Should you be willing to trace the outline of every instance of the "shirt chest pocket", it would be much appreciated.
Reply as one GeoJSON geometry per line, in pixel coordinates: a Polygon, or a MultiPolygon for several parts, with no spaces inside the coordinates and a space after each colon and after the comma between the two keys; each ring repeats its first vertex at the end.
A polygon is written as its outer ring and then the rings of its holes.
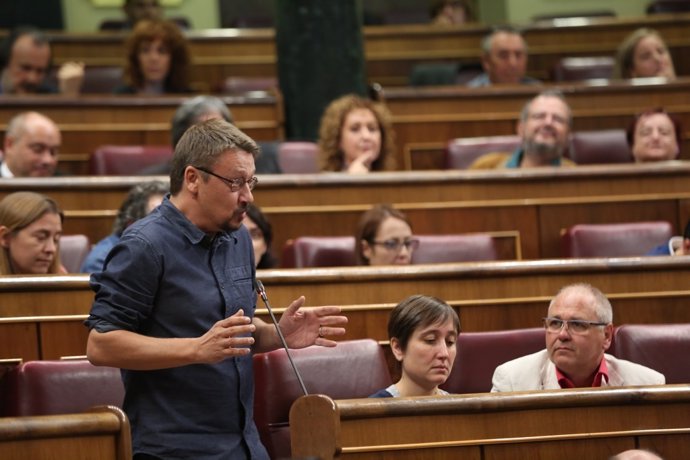
{"type": "Polygon", "coordinates": [[[256,298],[253,280],[253,272],[250,265],[240,266],[228,267],[225,269],[226,283],[224,283],[223,294],[226,306],[226,315],[231,315],[241,308],[244,310],[245,315],[253,316],[256,298]]]}

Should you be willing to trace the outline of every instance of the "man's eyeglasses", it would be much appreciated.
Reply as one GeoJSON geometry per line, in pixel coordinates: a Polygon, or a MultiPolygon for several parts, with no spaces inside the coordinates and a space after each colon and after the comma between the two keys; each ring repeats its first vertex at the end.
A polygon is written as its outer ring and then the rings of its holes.
{"type": "Polygon", "coordinates": [[[577,334],[584,334],[588,332],[591,327],[598,326],[605,326],[609,323],[580,320],[565,320],[558,318],[552,318],[548,317],[543,319],[545,328],[548,332],[559,333],[565,326],[569,332],[577,334]]]}
{"type": "Polygon", "coordinates": [[[419,243],[420,243],[418,239],[410,239],[402,241],[393,239],[382,241],[374,241],[370,244],[378,245],[383,247],[387,250],[396,252],[400,251],[403,246],[409,251],[415,250],[419,247],[419,243]]]}
{"type": "Polygon", "coordinates": [[[258,183],[258,179],[255,175],[248,180],[246,180],[243,178],[230,179],[217,174],[204,168],[193,166],[197,169],[213,176],[223,181],[227,185],[228,185],[232,192],[238,192],[246,184],[251,192],[258,183]]]}

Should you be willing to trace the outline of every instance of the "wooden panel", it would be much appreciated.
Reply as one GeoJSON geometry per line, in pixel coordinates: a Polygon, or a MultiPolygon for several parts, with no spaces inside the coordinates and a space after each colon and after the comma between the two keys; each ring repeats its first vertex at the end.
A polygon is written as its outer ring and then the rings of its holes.
{"type": "MultiPolygon", "coordinates": [[[[457,458],[471,446],[481,450],[481,458],[516,458],[521,459],[562,457],[564,449],[575,458],[600,458],[634,446],[649,436],[674,439],[679,450],[666,449],[658,451],[665,459],[681,459],[690,444],[690,427],[687,414],[690,409],[690,385],[668,385],[670,386],[560,390],[521,393],[456,395],[442,397],[333,400],[323,395],[311,395],[300,398],[293,404],[290,414],[290,427],[293,456],[316,456],[325,460],[339,458],[378,458],[382,459],[409,458],[457,458]]],[[[658,446],[668,447],[661,441],[658,446]]]]}
{"type": "Polygon", "coordinates": [[[18,359],[26,361],[40,359],[40,345],[39,336],[36,323],[32,321],[13,321],[9,321],[0,323],[0,360],[16,360],[18,359]]]}
{"type": "Polygon", "coordinates": [[[81,460],[122,460],[131,459],[132,453],[130,427],[126,416],[120,409],[110,406],[79,414],[0,418],[0,457],[6,460],[23,460],[28,458],[38,460],[68,459],[81,460]]]}
{"type": "Polygon", "coordinates": [[[39,323],[41,354],[43,359],[59,359],[67,357],[82,356],[86,356],[86,345],[89,331],[83,324],[84,318],[59,321],[43,321],[39,323]]]}

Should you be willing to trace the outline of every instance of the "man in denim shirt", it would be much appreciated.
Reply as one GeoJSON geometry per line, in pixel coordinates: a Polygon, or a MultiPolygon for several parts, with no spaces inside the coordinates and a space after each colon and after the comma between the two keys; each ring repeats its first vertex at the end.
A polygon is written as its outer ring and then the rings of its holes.
{"type": "MultiPolygon", "coordinates": [[[[276,349],[281,344],[274,327],[255,318],[254,263],[250,236],[242,224],[247,205],[253,201],[251,190],[256,184],[254,158],[259,150],[253,141],[232,125],[222,120],[212,120],[189,128],[175,150],[170,180],[170,194],[156,210],[127,229],[106,259],[103,272],[92,275],[91,284],[96,294],[91,313],[85,324],[91,329],[86,353],[93,364],[121,367],[126,391],[124,407],[132,426],[134,459],[169,458],[220,459],[268,459],[253,421],[253,375],[251,353],[276,349]]],[[[346,320],[338,307],[301,308],[305,300],[302,296],[291,303],[279,322],[289,347],[299,348],[311,345],[336,346],[323,335],[343,335],[346,320]]]]}

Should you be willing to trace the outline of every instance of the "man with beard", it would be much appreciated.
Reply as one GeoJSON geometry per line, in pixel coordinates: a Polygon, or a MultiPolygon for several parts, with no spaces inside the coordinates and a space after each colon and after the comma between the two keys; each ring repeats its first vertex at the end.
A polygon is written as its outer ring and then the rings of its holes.
{"type": "Polygon", "coordinates": [[[4,158],[0,166],[0,177],[4,178],[19,177],[49,177],[55,175],[58,162],[58,154],[61,143],[61,133],[56,124],[49,118],[37,112],[24,112],[15,116],[9,121],[4,141],[4,158]]]}
{"type": "MultiPolygon", "coordinates": [[[[91,275],[91,285],[96,295],[86,324],[90,329],[86,354],[92,363],[122,368],[125,389],[124,409],[131,423],[134,460],[180,458],[207,459],[269,459],[253,420],[253,377],[252,354],[279,348],[280,342],[275,327],[254,317],[256,305],[254,253],[249,232],[242,224],[249,204],[253,202],[252,190],[257,183],[254,160],[259,151],[256,143],[227,121],[215,119],[197,124],[187,130],[175,147],[170,176],[170,193],[152,213],[129,226],[105,259],[103,271],[91,275]]],[[[344,335],[347,320],[336,306],[304,308],[305,299],[302,295],[286,308],[279,323],[289,348],[337,345],[329,336],[344,335]]]]}
{"type": "Polygon", "coordinates": [[[568,145],[572,118],[571,111],[561,92],[549,90],[540,93],[523,107],[517,128],[517,132],[522,141],[520,146],[513,154],[502,152],[490,153],[480,157],[471,165],[469,169],[522,168],[552,166],[575,166],[572,161],[563,157],[568,145]]]}
{"type": "Polygon", "coordinates": [[[0,94],[21,94],[60,93],[67,95],[77,95],[80,91],[84,76],[84,63],[70,62],[63,64],[57,73],[58,88],[46,82],[46,78],[50,69],[51,59],[51,49],[48,39],[40,30],[29,27],[14,29],[0,45],[0,94]]]}

